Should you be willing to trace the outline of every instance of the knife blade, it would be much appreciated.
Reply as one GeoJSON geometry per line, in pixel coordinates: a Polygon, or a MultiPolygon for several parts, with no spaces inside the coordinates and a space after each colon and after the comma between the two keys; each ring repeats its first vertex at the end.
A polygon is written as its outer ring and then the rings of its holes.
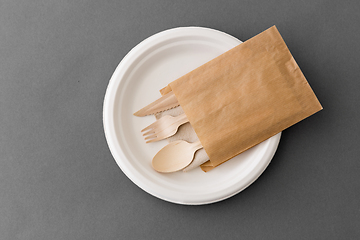
{"type": "Polygon", "coordinates": [[[140,117],[157,113],[179,106],[179,104],[174,93],[172,91],[164,95],[155,101],[151,103],[145,107],[134,113],[134,115],[140,117]]]}

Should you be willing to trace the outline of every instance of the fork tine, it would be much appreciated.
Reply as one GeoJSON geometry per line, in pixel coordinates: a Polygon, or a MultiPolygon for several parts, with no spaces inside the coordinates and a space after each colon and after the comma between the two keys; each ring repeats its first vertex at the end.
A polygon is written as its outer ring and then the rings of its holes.
{"type": "Polygon", "coordinates": [[[156,138],[146,141],[146,143],[157,142],[155,141],[163,140],[161,139],[156,138]]]}
{"type": "Polygon", "coordinates": [[[168,120],[175,118],[169,115],[166,115],[162,117],[151,124],[145,128],[140,131],[142,132],[152,128],[156,128],[160,125],[167,121],[170,121],[168,120]]]}
{"type": "Polygon", "coordinates": [[[148,132],[143,133],[143,136],[146,136],[150,134],[154,134],[156,132],[155,129],[151,129],[153,130],[149,130],[148,132]]]}
{"type": "Polygon", "coordinates": [[[146,140],[152,139],[157,137],[157,135],[155,134],[153,134],[144,138],[146,140]]]}
{"type": "Polygon", "coordinates": [[[148,143],[159,141],[164,139],[168,137],[164,136],[162,136],[156,135],[156,137],[154,133],[154,138],[150,139],[147,141],[145,142],[148,143]]]}
{"type": "Polygon", "coordinates": [[[150,125],[141,130],[141,132],[143,132],[151,129],[155,127],[154,126],[156,122],[155,122],[150,125]]]}
{"type": "Polygon", "coordinates": [[[141,130],[141,132],[143,132],[151,129],[155,129],[157,126],[158,128],[158,126],[161,122],[162,121],[158,120],[154,122],[153,123],[141,130]]]}

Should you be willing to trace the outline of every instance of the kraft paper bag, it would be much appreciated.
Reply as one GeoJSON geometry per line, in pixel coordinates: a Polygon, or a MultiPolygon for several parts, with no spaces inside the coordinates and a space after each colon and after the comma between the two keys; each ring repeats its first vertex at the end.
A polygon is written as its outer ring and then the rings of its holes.
{"type": "Polygon", "coordinates": [[[322,107],[291,54],[276,27],[274,26],[261,33],[192,71],[169,84],[162,92],[173,91],[205,150],[210,160],[201,166],[204,171],[210,170],[300,121],[321,110],[322,107]]]}

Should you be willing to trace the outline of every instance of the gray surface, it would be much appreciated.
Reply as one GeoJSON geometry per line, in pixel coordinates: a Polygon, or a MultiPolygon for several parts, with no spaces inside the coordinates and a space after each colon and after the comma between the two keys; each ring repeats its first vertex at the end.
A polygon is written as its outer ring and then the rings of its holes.
{"type": "Polygon", "coordinates": [[[360,239],[360,233],[360,149],[360,93],[360,46],[360,1],[290,1],[286,0],[238,1],[177,1],[159,0],[155,1],[115,0],[100,1],[40,0],[2,0],[0,4],[0,195],[0,239],[10,240],[23,239],[273,239],[360,239]],[[278,28],[323,106],[324,110],[284,131],[278,150],[271,164],[261,177],[245,191],[225,201],[205,206],[184,206],[168,203],[147,194],[130,181],[116,165],[107,146],[102,127],[102,102],[108,82],[115,68],[128,51],[142,40],[160,31],[179,26],[205,26],[226,32],[244,41],[275,24],[278,28]]]}

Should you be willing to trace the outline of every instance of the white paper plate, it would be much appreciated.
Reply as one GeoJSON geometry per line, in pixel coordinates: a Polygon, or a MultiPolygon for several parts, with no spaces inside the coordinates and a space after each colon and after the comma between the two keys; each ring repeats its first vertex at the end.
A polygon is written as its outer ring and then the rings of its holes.
{"type": "Polygon", "coordinates": [[[241,41],[225,33],[212,29],[197,27],[182,27],[161,32],[146,39],[131,50],[119,64],[110,80],[105,96],[103,110],[103,119],[106,138],[111,152],[115,160],[121,169],[134,183],[147,192],[159,198],[173,203],[195,205],[211,203],[225,199],[243,190],[258,178],[270,162],[277,148],[281,133],[269,139],[207,173],[205,173],[199,168],[186,173],[182,172],[163,174],[154,171],[151,166],[152,158],[168,141],[146,144],[140,132],[141,129],[155,121],[154,116],[138,117],[133,116],[133,113],[160,97],[159,90],[172,81],[221,54],[241,43],[241,41]]]}

